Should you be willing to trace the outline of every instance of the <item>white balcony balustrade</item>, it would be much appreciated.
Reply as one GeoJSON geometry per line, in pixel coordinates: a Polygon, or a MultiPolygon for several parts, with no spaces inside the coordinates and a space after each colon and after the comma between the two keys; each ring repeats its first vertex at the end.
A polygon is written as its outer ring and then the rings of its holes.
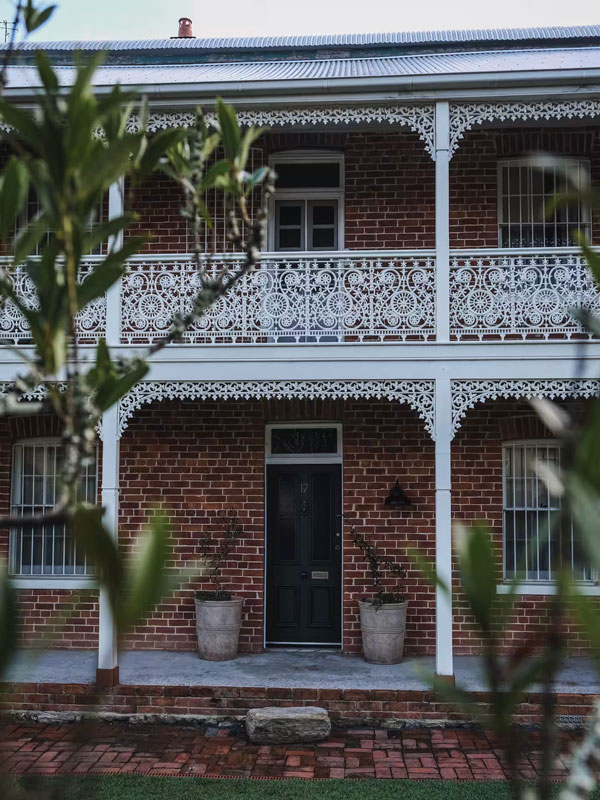
{"type": "MultiPolygon", "coordinates": [[[[361,251],[325,254],[264,254],[260,267],[240,279],[187,333],[183,344],[413,342],[436,340],[436,269],[434,252],[424,250],[411,252],[361,251]]],[[[600,293],[580,252],[575,249],[533,250],[453,250],[450,255],[450,334],[453,341],[534,340],[562,340],[592,338],[576,316],[579,309],[600,315],[600,293]]],[[[199,287],[199,279],[190,255],[153,254],[132,258],[121,286],[120,339],[124,344],[139,345],[155,342],[168,332],[174,315],[188,312],[199,287]]],[[[106,334],[107,311],[106,298],[98,298],[77,319],[79,342],[92,344],[106,334]]],[[[30,339],[26,321],[10,301],[0,302],[0,344],[26,344],[30,339]]],[[[30,308],[36,306],[33,284],[21,268],[12,271],[12,278],[30,308]]],[[[213,275],[227,268],[234,276],[242,264],[239,256],[217,256],[206,266],[213,275]]],[[[90,273],[96,257],[87,258],[80,279],[90,273]]],[[[2,257],[0,264],[10,265],[2,257]]]]}
{"type": "Polygon", "coordinates": [[[582,255],[576,249],[490,250],[452,251],[450,263],[450,328],[452,338],[460,340],[555,339],[588,338],[589,334],[577,318],[577,311],[584,310],[600,314],[600,294],[582,255]]]}
{"type": "MultiPolygon", "coordinates": [[[[86,307],[77,317],[77,327],[78,339],[82,344],[95,342],[101,337],[105,335],[106,327],[106,297],[101,297],[89,303],[86,307]]],[[[26,320],[11,300],[0,299],[0,343],[6,344],[10,343],[15,344],[26,343],[31,340],[26,320]]],[[[37,302],[33,283],[22,267],[10,270],[11,262],[9,258],[1,257],[0,266],[8,271],[10,277],[28,308],[37,308],[37,302]]],[[[80,282],[92,271],[94,263],[101,257],[90,256],[85,261],[79,277],[80,282]]]]}
{"type": "MultiPolygon", "coordinates": [[[[435,338],[435,259],[431,252],[421,251],[412,253],[356,252],[345,254],[265,254],[259,268],[241,278],[188,332],[185,341],[189,343],[281,343],[363,341],[422,341],[435,338]]],[[[164,336],[175,313],[187,313],[199,286],[198,274],[189,257],[153,256],[133,259],[122,286],[122,340],[129,343],[147,343],[164,336]]],[[[206,268],[213,275],[226,268],[235,274],[240,268],[239,257],[215,257],[206,268]]]]}

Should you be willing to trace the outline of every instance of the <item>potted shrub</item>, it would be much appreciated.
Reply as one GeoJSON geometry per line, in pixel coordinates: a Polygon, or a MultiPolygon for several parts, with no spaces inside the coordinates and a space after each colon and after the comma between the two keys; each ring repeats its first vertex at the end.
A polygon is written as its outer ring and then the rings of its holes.
{"type": "Polygon", "coordinates": [[[195,595],[196,620],[198,651],[202,659],[212,661],[224,661],[233,659],[237,656],[243,598],[233,597],[230,591],[223,588],[221,580],[221,571],[243,533],[236,516],[232,512],[224,526],[223,536],[215,541],[209,532],[201,542],[201,555],[207,567],[209,582],[215,586],[213,590],[197,591],[195,595]]]}
{"type": "Polygon", "coordinates": [[[403,657],[407,609],[408,603],[400,593],[384,588],[384,572],[402,579],[405,574],[403,568],[381,555],[368,539],[353,529],[353,541],[360,549],[368,562],[375,593],[372,597],[359,600],[364,659],[368,662],[378,664],[395,664],[400,662],[403,657]]]}

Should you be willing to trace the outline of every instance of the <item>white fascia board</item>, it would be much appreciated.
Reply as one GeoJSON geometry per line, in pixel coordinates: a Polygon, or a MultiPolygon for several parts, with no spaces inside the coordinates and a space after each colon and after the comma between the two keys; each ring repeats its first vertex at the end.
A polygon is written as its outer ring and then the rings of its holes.
{"type": "MultiPolygon", "coordinates": [[[[152,99],[157,97],[173,99],[184,97],[193,98],[196,104],[199,98],[221,96],[233,98],[255,96],[263,103],[276,97],[296,98],[297,94],[309,94],[312,98],[349,92],[367,91],[371,95],[378,90],[386,91],[389,100],[389,92],[394,91],[393,100],[401,93],[408,93],[414,103],[432,98],[431,91],[436,92],[437,98],[454,99],[456,91],[468,89],[483,90],[482,97],[489,98],[493,92],[517,86],[529,93],[534,87],[562,87],[563,92],[568,87],[576,86],[578,95],[586,84],[593,84],[596,88],[600,82],[600,69],[576,69],[571,70],[523,71],[501,73],[455,74],[345,78],[231,82],[148,84],[141,83],[126,88],[148,95],[152,99]]],[[[39,92],[39,87],[17,87],[9,85],[3,93],[7,99],[27,99],[39,92]]],[[[114,83],[94,87],[98,95],[112,91],[114,83]]]]}
{"type": "MultiPolygon", "coordinates": [[[[435,378],[467,379],[488,378],[531,379],[552,378],[556,379],[595,378],[600,374],[600,342],[543,342],[389,343],[364,344],[226,345],[171,345],[150,359],[149,380],[230,380],[357,379],[412,379],[435,378]]],[[[0,381],[12,381],[22,365],[18,356],[8,349],[0,354],[0,381]]],[[[120,346],[112,348],[114,356],[130,357],[144,354],[145,346],[120,346]]],[[[93,346],[83,346],[80,353],[91,362],[94,352],[93,346]]]]}

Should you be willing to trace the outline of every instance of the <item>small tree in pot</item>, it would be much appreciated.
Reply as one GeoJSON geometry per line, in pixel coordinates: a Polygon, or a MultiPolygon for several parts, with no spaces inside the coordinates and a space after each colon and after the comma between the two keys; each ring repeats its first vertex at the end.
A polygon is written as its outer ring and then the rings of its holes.
{"type": "Polygon", "coordinates": [[[195,595],[196,623],[199,655],[203,659],[211,661],[224,661],[233,659],[237,656],[243,598],[233,597],[230,591],[223,588],[221,572],[242,535],[242,528],[235,514],[231,511],[223,527],[223,535],[216,541],[209,531],[200,542],[200,553],[207,567],[209,582],[214,585],[214,589],[197,591],[195,595]]]}
{"type": "Polygon", "coordinates": [[[375,593],[371,598],[363,598],[359,601],[363,647],[363,654],[366,661],[378,664],[398,664],[403,658],[407,608],[408,604],[403,595],[384,586],[386,575],[404,578],[406,573],[402,567],[379,553],[376,546],[354,528],[352,528],[353,543],[358,546],[368,562],[375,593]]]}

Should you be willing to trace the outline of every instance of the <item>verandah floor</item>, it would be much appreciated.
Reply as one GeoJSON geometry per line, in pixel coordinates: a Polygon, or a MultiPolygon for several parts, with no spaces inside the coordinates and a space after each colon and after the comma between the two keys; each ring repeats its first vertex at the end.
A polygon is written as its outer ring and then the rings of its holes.
{"type": "MultiPolygon", "coordinates": [[[[407,659],[399,665],[385,666],[368,664],[359,656],[343,655],[339,652],[318,650],[273,650],[259,654],[241,654],[235,661],[218,663],[203,661],[193,652],[149,651],[121,651],[120,658],[120,682],[125,685],[152,686],[195,686],[352,689],[423,691],[429,688],[427,675],[434,671],[434,658],[407,659]]],[[[17,655],[2,679],[7,682],[30,683],[93,684],[98,657],[95,651],[59,650],[25,650],[17,655]]],[[[566,660],[556,687],[556,693],[600,694],[600,677],[588,657],[573,657],[566,660]]],[[[456,682],[471,692],[486,691],[481,674],[482,660],[476,656],[460,656],[455,659],[456,682]]]]}

